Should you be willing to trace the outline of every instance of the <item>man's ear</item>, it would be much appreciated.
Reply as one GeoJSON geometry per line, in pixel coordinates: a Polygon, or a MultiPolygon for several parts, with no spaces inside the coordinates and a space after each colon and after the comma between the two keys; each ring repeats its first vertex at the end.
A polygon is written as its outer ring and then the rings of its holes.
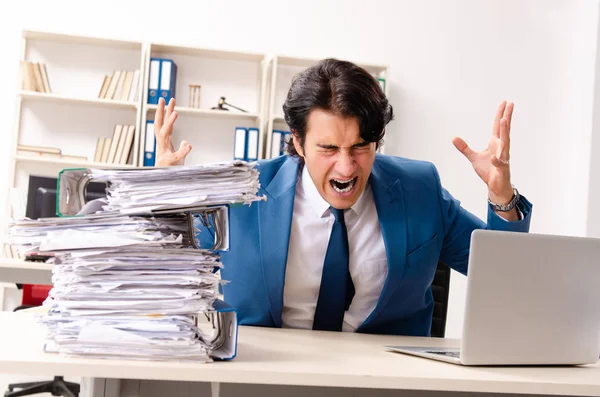
{"type": "Polygon", "coordinates": [[[293,143],[297,153],[299,154],[299,156],[304,158],[304,155],[302,146],[300,144],[300,138],[299,138],[296,130],[292,130],[292,135],[293,143]]]}

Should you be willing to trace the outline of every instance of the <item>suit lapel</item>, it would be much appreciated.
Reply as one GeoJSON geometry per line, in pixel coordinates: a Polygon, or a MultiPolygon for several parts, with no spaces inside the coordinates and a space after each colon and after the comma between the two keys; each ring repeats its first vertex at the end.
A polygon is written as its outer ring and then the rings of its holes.
{"type": "Polygon", "coordinates": [[[276,327],[281,327],[282,321],[283,291],[285,279],[285,270],[286,266],[296,185],[298,172],[298,163],[291,158],[284,163],[271,181],[264,189],[268,196],[266,201],[261,203],[258,207],[261,258],[266,290],[269,298],[271,314],[276,327]]]}
{"type": "Polygon", "coordinates": [[[407,247],[407,223],[405,206],[400,179],[387,173],[380,161],[375,161],[372,170],[370,181],[381,229],[386,251],[388,266],[388,274],[381,294],[375,308],[362,325],[367,325],[386,306],[396,290],[405,271],[407,247]]]}

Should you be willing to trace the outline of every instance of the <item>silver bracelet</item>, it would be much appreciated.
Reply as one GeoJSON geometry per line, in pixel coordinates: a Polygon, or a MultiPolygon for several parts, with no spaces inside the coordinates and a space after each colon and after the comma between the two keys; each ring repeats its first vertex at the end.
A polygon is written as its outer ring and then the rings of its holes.
{"type": "Polygon", "coordinates": [[[513,197],[511,201],[507,204],[499,204],[493,203],[488,197],[488,203],[497,211],[502,212],[506,212],[510,211],[514,208],[515,208],[519,201],[520,195],[517,189],[513,186],[513,197]]]}

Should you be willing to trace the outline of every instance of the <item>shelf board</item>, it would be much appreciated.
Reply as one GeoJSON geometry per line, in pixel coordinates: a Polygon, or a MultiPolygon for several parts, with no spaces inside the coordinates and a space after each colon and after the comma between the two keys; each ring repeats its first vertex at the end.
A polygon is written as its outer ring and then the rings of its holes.
{"type": "MultiPolygon", "coordinates": [[[[287,56],[277,56],[277,61],[278,65],[307,68],[317,63],[323,59],[317,58],[306,58],[287,56]]],[[[371,73],[379,74],[389,68],[385,65],[377,64],[373,64],[358,62],[353,62],[358,66],[362,67],[371,73]]]]}
{"type": "Polygon", "coordinates": [[[264,54],[248,52],[240,52],[207,48],[201,48],[178,45],[171,45],[156,43],[152,43],[151,46],[152,56],[168,54],[179,55],[203,57],[223,60],[240,61],[250,61],[259,62],[266,58],[264,54]]]}
{"type": "MultiPolygon", "coordinates": [[[[179,115],[197,115],[212,116],[226,118],[230,118],[255,119],[259,118],[259,114],[255,113],[246,113],[234,110],[225,111],[219,110],[207,109],[203,109],[184,107],[177,107],[176,105],[175,110],[179,115]]],[[[156,111],[158,105],[152,104],[147,104],[147,111],[156,111]]]]}
{"type": "Polygon", "coordinates": [[[47,41],[69,44],[83,45],[102,46],[122,49],[141,50],[142,46],[141,42],[122,40],[111,38],[90,37],[67,34],[38,31],[23,31],[23,38],[30,40],[47,41]]]}
{"type": "Polygon", "coordinates": [[[26,261],[19,259],[3,257],[0,257],[0,268],[12,268],[34,270],[39,270],[52,271],[54,265],[44,262],[26,261]]]}
{"type": "Polygon", "coordinates": [[[69,103],[79,105],[86,105],[119,108],[125,108],[136,109],[137,107],[136,102],[92,98],[90,99],[69,97],[57,94],[25,91],[20,91],[19,96],[24,100],[35,100],[52,102],[63,103],[69,103]]]}
{"type": "Polygon", "coordinates": [[[275,114],[273,117],[273,121],[278,122],[285,122],[285,119],[283,114],[275,114]]]}
{"type": "Polygon", "coordinates": [[[4,257],[0,259],[0,281],[3,283],[35,284],[52,285],[53,264],[42,262],[25,261],[20,259],[8,258],[4,257]]]}
{"type": "Polygon", "coordinates": [[[75,161],[71,160],[60,159],[49,157],[50,158],[27,156],[22,155],[18,155],[14,157],[18,162],[29,163],[39,163],[59,165],[68,168],[135,168],[135,165],[123,164],[116,164],[104,163],[75,161]]]}

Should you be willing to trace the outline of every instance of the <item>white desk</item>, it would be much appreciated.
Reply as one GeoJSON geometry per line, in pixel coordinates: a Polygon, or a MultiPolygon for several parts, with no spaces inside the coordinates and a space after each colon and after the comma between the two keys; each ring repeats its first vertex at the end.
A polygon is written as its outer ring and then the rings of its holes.
{"type": "Polygon", "coordinates": [[[30,313],[2,312],[0,316],[0,373],[58,375],[73,377],[233,383],[256,384],[346,387],[388,389],[565,395],[600,395],[600,366],[531,368],[491,367],[471,368],[388,352],[381,347],[386,344],[419,344],[435,342],[440,346],[456,345],[456,340],[414,338],[343,333],[333,333],[270,328],[240,327],[238,356],[231,362],[197,363],[175,363],[67,358],[42,352],[43,335],[42,330],[30,313]]]}
{"type": "Polygon", "coordinates": [[[53,265],[41,262],[27,262],[14,259],[0,258],[0,282],[9,283],[32,284],[41,284],[48,285],[52,284],[51,279],[53,265]]]}

